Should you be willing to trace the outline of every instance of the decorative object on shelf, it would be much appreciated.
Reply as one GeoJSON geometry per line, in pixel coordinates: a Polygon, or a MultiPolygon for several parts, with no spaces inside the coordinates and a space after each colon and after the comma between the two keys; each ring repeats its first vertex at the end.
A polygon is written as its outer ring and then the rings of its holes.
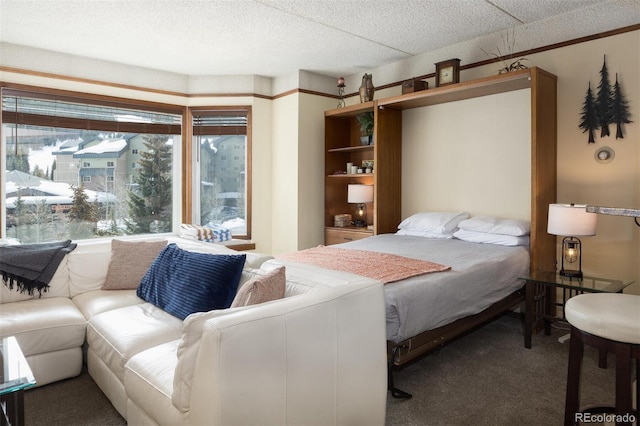
{"type": "Polygon", "coordinates": [[[451,84],[459,83],[460,79],[460,59],[455,58],[435,63],[436,68],[435,83],[436,87],[439,87],[451,84]]]}
{"type": "Polygon", "coordinates": [[[372,101],[374,96],[375,88],[372,82],[372,74],[365,73],[362,78],[362,82],[359,91],[360,100],[362,103],[372,101]]]}
{"type": "Polygon", "coordinates": [[[402,94],[412,93],[428,89],[428,82],[423,80],[414,78],[414,79],[404,81],[402,84],[402,94]]]}
{"type": "Polygon", "coordinates": [[[346,105],[344,99],[344,92],[346,85],[344,77],[339,77],[337,82],[339,101],[337,107],[338,108],[344,107],[346,105]]]}
{"type": "Polygon", "coordinates": [[[503,50],[497,47],[497,53],[487,53],[484,49],[480,48],[487,56],[493,56],[496,62],[501,61],[504,67],[498,70],[498,74],[501,74],[529,68],[522,63],[529,60],[524,56],[514,60],[516,56],[515,47],[515,28],[513,28],[511,32],[507,31],[501,35],[503,50]]]}
{"type": "Polygon", "coordinates": [[[597,215],[586,211],[586,205],[577,205],[573,204],[550,204],[548,214],[548,224],[547,233],[556,235],[563,236],[561,253],[562,259],[560,275],[579,279],[583,276],[581,268],[581,241],[576,236],[594,236],[596,232],[597,215]],[[578,269],[568,269],[570,266],[578,269]]]}
{"type": "Polygon", "coordinates": [[[334,226],[337,227],[347,227],[351,225],[352,221],[352,215],[350,214],[337,214],[339,215],[334,215],[334,226]]]}
{"type": "Polygon", "coordinates": [[[599,128],[599,124],[597,108],[589,82],[588,88],[582,110],[581,121],[579,125],[579,128],[583,129],[583,133],[588,131],[588,143],[595,143],[594,131],[599,128]]]}
{"type": "Polygon", "coordinates": [[[600,137],[610,136],[609,124],[616,123],[616,139],[620,139],[624,138],[623,129],[623,124],[627,123],[631,123],[628,105],[619,82],[617,72],[614,86],[611,88],[606,60],[606,55],[600,72],[601,78],[597,88],[598,90],[595,98],[589,84],[582,110],[579,126],[585,132],[589,131],[588,143],[595,143],[594,131],[601,128],[600,137]]]}
{"type": "Polygon", "coordinates": [[[373,145],[374,118],[374,114],[372,111],[368,111],[357,114],[356,119],[360,126],[361,132],[361,141],[362,145],[373,145]]]}
{"type": "Polygon", "coordinates": [[[599,148],[596,152],[595,151],[594,157],[597,162],[601,164],[607,164],[611,162],[612,162],[615,157],[615,153],[613,149],[607,146],[599,148]]]}
{"type": "Polygon", "coordinates": [[[366,169],[367,168],[369,168],[373,170],[374,166],[374,160],[362,160],[362,167],[366,169]]]}
{"type": "Polygon", "coordinates": [[[356,204],[356,213],[354,219],[354,226],[359,227],[366,227],[367,225],[366,203],[370,203],[374,200],[373,193],[373,185],[349,184],[348,187],[348,198],[347,202],[351,204],[356,204]]]}

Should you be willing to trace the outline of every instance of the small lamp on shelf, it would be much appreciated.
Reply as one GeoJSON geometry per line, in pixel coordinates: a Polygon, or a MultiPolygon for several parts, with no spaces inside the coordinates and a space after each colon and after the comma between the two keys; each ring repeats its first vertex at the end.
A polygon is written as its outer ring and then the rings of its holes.
{"type": "Polygon", "coordinates": [[[572,278],[581,279],[583,275],[581,268],[581,258],[582,252],[580,239],[576,236],[594,236],[596,233],[597,214],[586,212],[586,205],[564,204],[550,204],[549,207],[547,233],[556,235],[563,236],[562,245],[562,259],[560,275],[572,278]]]}
{"type": "Polygon", "coordinates": [[[354,217],[354,225],[357,227],[366,227],[367,225],[366,203],[369,203],[373,201],[373,185],[353,184],[348,184],[348,198],[347,202],[351,204],[357,204],[356,209],[356,213],[354,217]]]}

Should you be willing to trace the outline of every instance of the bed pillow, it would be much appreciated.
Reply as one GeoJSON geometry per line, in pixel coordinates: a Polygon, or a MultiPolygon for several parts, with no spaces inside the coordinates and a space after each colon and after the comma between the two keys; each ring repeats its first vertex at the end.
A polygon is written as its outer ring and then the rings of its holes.
{"type": "Polygon", "coordinates": [[[396,233],[396,235],[401,235],[416,236],[437,239],[449,239],[453,238],[453,232],[447,233],[439,233],[424,231],[416,231],[403,229],[399,229],[396,233]]]}
{"type": "Polygon", "coordinates": [[[273,270],[262,276],[255,277],[242,285],[238,291],[230,307],[241,307],[263,303],[284,298],[286,285],[285,266],[273,270]]]}
{"type": "Polygon", "coordinates": [[[183,320],[191,313],[229,308],[234,298],[246,258],[245,254],[232,255],[220,254],[198,253],[181,249],[173,242],[165,247],[156,258],[147,272],[142,279],[137,291],[137,295],[144,300],[183,320]]]}
{"type": "Polygon", "coordinates": [[[455,232],[459,222],[469,217],[469,214],[465,212],[421,212],[412,215],[401,222],[397,229],[415,232],[425,232],[445,234],[455,232]]]}
{"type": "Polygon", "coordinates": [[[464,230],[506,235],[517,236],[524,236],[530,234],[530,222],[525,220],[506,219],[488,216],[475,216],[468,219],[462,220],[458,225],[459,228],[464,230]]]}
{"type": "Polygon", "coordinates": [[[529,246],[529,236],[515,236],[509,235],[463,230],[465,229],[460,229],[454,233],[454,237],[464,241],[479,243],[485,243],[509,246],[529,246]]]}
{"type": "Polygon", "coordinates": [[[138,285],[156,257],[167,244],[167,240],[151,241],[126,241],[114,239],[111,242],[111,257],[105,282],[101,288],[103,290],[114,290],[137,289],[138,285]]]}

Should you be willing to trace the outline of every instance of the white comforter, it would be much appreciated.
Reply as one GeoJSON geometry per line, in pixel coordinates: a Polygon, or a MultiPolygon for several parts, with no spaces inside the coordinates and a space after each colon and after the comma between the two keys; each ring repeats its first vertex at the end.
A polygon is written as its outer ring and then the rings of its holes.
{"type": "MultiPolygon", "coordinates": [[[[465,242],[457,239],[432,239],[420,237],[383,234],[334,246],[336,247],[384,252],[448,265],[452,267],[450,271],[425,274],[385,285],[387,339],[397,343],[428,330],[445,325],[463,317],[475,314],[522,287],[523,282],[517,278],[529,271],[529,252],[527,248],[465,242]]],[[[357,276],[336,271],[329,271],[310,265],[302,265],[275,259],[267,263],[287,265],[287,275],[297,275],[302,278],[341,284],[356,280],[357,276]]]]}

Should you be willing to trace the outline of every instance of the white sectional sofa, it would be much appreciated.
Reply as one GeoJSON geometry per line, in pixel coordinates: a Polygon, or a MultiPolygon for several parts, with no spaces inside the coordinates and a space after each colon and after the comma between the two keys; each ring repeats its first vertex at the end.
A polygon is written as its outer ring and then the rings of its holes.
{"type": "MultiPolygon", "coordinates": [[[[80,374],[84,360],[93,379],[129,424],[225,424],[384,424],[387,392],[384,298],[381,283],[353,275],[336,283],[332,277],[287,277],[284,299],[249,306],[194,313],[182,320],[137,297],[135,290],[102,290],[111,258],[111,241],[82,241],[60,264],[47,292],[33,297],[11,291],[0,283],[0,337],[15,335],[33,371],[39,386],[80,374]]],[[[218,254],[239,254],[222,246],[162,236],[185,250],[218,254]]],[[[269,257],[247,251],[241,282],[266,273],[274,267],[260,268],[269,257]]]]}

